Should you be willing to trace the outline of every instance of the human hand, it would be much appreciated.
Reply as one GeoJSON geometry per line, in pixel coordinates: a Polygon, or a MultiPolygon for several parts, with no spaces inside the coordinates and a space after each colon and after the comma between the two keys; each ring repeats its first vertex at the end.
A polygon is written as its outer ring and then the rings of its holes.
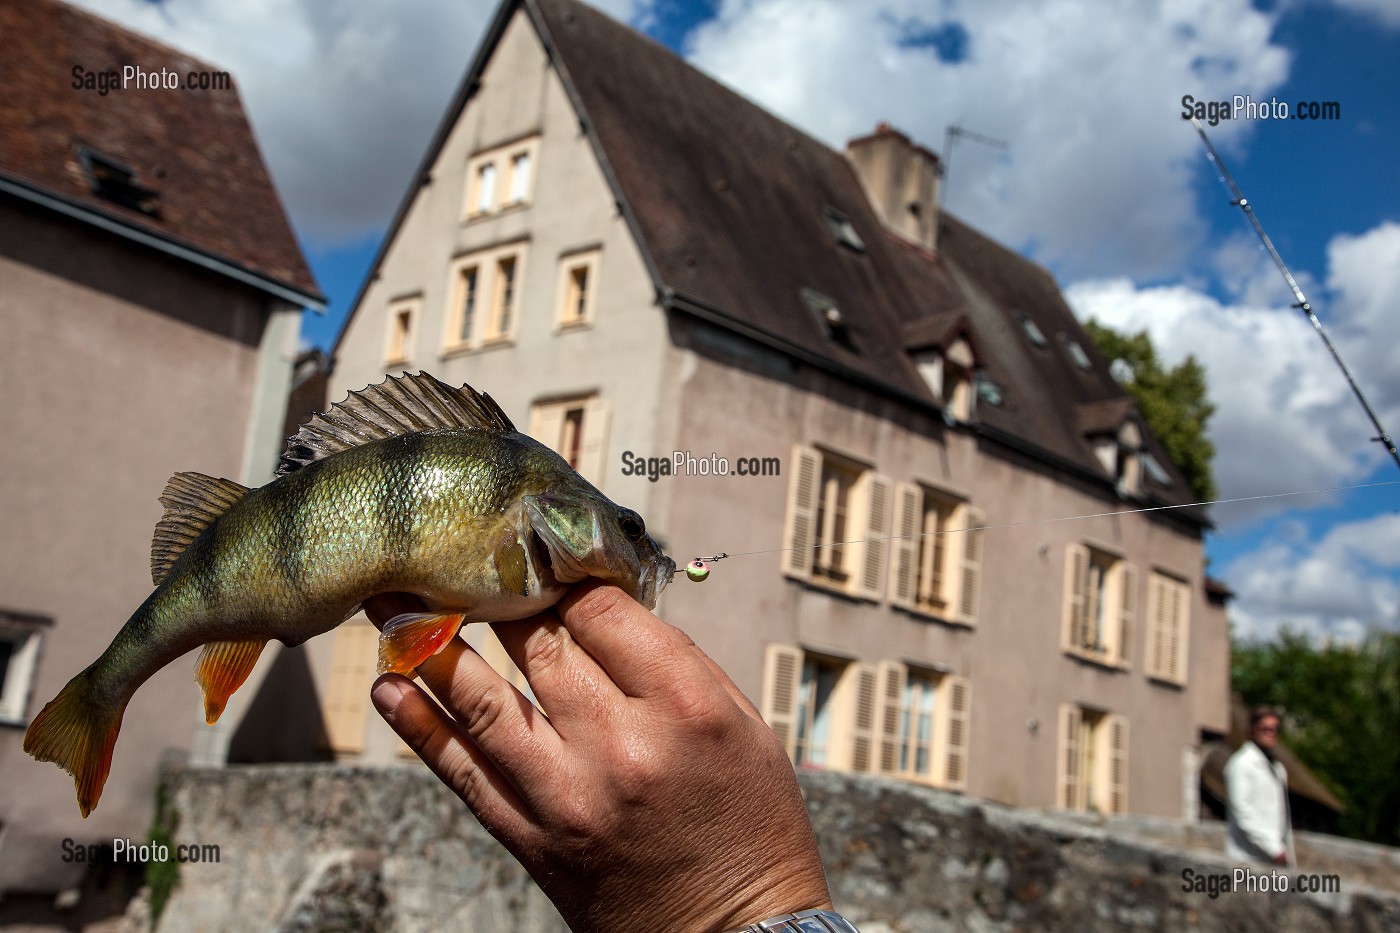
{"type": "MultiPolygon", "coordinates": [[[[685,634],[655,617],[617,588],[589,580],[572,589],[555,610],[527,620],[494,625],[497,637],[527,678],[545,716],[458,638],[417,670],[441,703],[440,708],[413,682],[392,673],[377,680],[372,697],[382,716],[529,871],[574,931],[655,930],[704,932],[730,929],[790,911],[832,906],[816,844],[791,766],[778,739],[735,685],[685,634]]],[[[394,614],[421,609],[414,598],[392,593],[366,602],[370,619],[380,626],[394,614]]]]}

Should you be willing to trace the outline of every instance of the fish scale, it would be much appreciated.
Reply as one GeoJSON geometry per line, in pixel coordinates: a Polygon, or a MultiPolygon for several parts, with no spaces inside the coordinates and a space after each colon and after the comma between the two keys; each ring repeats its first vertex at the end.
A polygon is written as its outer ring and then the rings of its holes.
{"type": "Polygon", "coordinates": [[[214,723],[272,638],[292,646],[338,626],[376,593],[407,592],[421,597],[430,610],[392,618],[380,637],[380,670],[410,674],[469,622],[525,619],[556,603],[571,584],[590,576],[613,582],[650,609],[675,571],[636,513],[613,503],[550,449],[517,431],[491,398],[466,386],[457,390],[423,373],[393,377],[352,395],[306,425],[289,441],[276,479],[257,490],[194,473],[175,474],[160,499],[166,510],[152,541],[152,574],[157,588],[121,629],[109,647],[42,709],[25,734],[24,750],[39,760],[53,761],[73,775],[80,809],[85,817],[100,799],[125,709],[136,689],[152,674],[194,648],[205,646],[195,668],[209,723],[214,723]]]}

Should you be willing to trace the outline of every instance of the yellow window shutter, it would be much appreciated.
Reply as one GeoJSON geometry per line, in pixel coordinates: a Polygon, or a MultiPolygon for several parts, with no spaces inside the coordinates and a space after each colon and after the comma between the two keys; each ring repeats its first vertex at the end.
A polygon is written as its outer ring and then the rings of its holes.
{"type": "Polygon", "coordinates": [[[943,751],[943,775],[940,783],[946,788],[956,790],[966,790],[969,749],[970,684],[967,678],[946,674],[941,685],[944,714],[947,718],[946,735],[943,751]]]}
{"type": "Polygon", "coordinates": [[[1087,597],[1089,558],[1087,547],[1071,542],[1067,547],[1065,585],[1065,600],[1063,609],[1062,648],[1076,652],[1081,651],[1087,632],[1087,597]]]}
{"type": "Polygon", "coordinates": [[[1109,770],[1108,778],[1109,798],[1109,812],[1119,814],[1128,812],[1128,722],[1125,716],[1114,715],[1107,718],[1109,770]]]}
{"type": "Polygon", "coordinates": [[[790,759],[795,758],[797,700],[803,653],[796,647],[771,643],[766,650],[764,680],[761,711],[763,717],[783,743],[790,759]]]}
{"type": "Polygon", "coordinates": [[[530,435],[541,443],[558,453],[563,454],[560,449],[562,445],[564,417],[565,413],[564,406],[553,404],[544,404],[533,407],[530,435]]]}
{"type": "Polygon", "coordinates": [[[1147,666],[1147,674],[1154,678],[1170,679],[1168,635],[1166,613],[1168,607],[1169,599],[1165,591],[1166,581],[1160,574],[1152,573],[1149,582],[1147,612],[1148,610],[1148,634],[1149,640],[1147,666]]]}
{"type": "Polygon", "coordinates": [[[878,666],[879,677],[878,692],[878,770],[883,773],[895,773],[899,767],[900,727],[900,718],[906,673],[906,667],[899,662],[881,661],[878,666]]]}
{"type": "Polygon", "coordinates": [[[876,769],[875,745],[879,697],[877,689],[878,673],[875,665],[861,664],[855,668],[855,691],[852,730],[851,757],[851,770],[857,772],[869,772],[876,769]]]}
{"type": "Polygon", "coordinates": [[[980,510],[966,505],[963,509],[964,521],[959,548],[961,559],[957,621],[967,625],[975,625],[979,606],[980,572],[982,557],[985,514],[980,510]]]}
{"type": "Polygon", "coordinates": [[[374,682],[378,655],[377,648],[379,632],[365,621],[351,621],[337,628],[332,653],[331,667],[324,695],[325,724],[331,749],[337,752],[358,753],[363,751],[369,687],[374,682]]]}
{"type": "Polygon", "coordinates": [[[814,556],[813,547],[817,542],[816,512],[821,473],[821,455],[811,447],[795,446],[793,453],[794,469],[788,493],[783,559],[783,572],[787,575],[802,580],[810,580],[814,556]]]}
{"type": "Polygon", "coordinates": [[[1082,809],[1081,793],[1082,789],[1082,778],[1080,773],[1083,761],[1080,736],[1081,728],[1081,717],[1078,707],[1070,704],[1061,704],[1058,713],[1059,723],[1056,760],[1056,808],[1071,810],[1082,809]]]}
{"type": "Polygon", "coordinates": [[[582,433],[577,471],[596,485],[602,485],[607,447],[607,441],[611,417],[611,406],[610,402],[595,396],[587,402],[583,418],[582,433]]]}
{"type": "Polygon", "coordinates": [[[872,471],[865,474],[866,499],[863,522],[860,572],[856,589],[857,595],[868,599],[879,600],[883,597],[886,572],[886,558],[889,548],[892,483],[890,479],[872,471]]]}
{"type": "Polygon", "coordinates": [[[1172,579],[1169,583],[1171,598],[1170,616],[1171,646],[1170,660],[1172,679],[1179,683],[1185,683],[1187,675],[1188,639],[1189,620],[1188,615],[1188,603],[1190,592],[1188,585],[1172,579]]]}
{"type": "Polygon", "coordinates": [[[1132,662],[1133,633],[1136,622],[1136,615],[1138,576],[1136,568],[1130,563],[1119,562],[1119,584],[1120,606],[1117,663],[1123,667],[1130,667],[1132,662]]]}
{"type": "Polygon", "coordinates": [[[919,551],[921,543],[920,534],[920,524],[922,497],[918,487],[908,483],[900,483],[896,485],[894,531],[896,539],[892,542],[893,558],[892,605],[908,608],[913,608],[917,596],[919,551]]]}

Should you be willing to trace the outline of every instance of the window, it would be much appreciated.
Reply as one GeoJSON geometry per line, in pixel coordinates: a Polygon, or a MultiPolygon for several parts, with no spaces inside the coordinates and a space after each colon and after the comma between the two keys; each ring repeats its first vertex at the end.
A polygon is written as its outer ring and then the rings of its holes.
{"type": "Polygon", "coordinates": [[[919,485],[900,483],[896,489],[892,600],[895,606],[965,624],[975,624],[979,604],[984,514],[957,498],[919,485]]]}
{"type": "Polygon", "coordinates": [[[596,248],[588,251],[571,253],[561,258],[560,263],[558,311],[556,321],[559,328],[564,329],[589,323],[592,319],[597,287],[597,276],[600,254],[596,248]]]}
{"type": "Polygon", "coordinates": [[[1079,342],[1072,337],[1065,335],[1064,342],[1067,351],[1075,365],[1083,370],[1087,371],[1092,368],[1092,363],[1087,353],[1079,342]]]}
{"type": "Polygon", "coordinates": [[[1148,652],[1146,671],[1149,677],[1183,686],[1187,679],[1190,586],[1178,579],[1154,570],[1149,579],[1148,602],[1148,652]]]}
{"type": "Polygon", "coordinates": [[[500,258],[496,263],[495,276],[495,288],[491,310],[491,315],[486,340],[508,339],[511,335],[514,321],[517,291],[517,257],[512,255],[500,258]]]}
{"type": "Polygon", "coordinates": [[[1062,648],[1067,653],[1112,666],[1130,667],[1137,600],[1137,571],[1132,565],[1109,552],[1074,543],[1067,547],[1065,596],[1062,631],[1062,648]]]}
{"type": "Polygon", "coordinates": [[[38,661],[42,627],[52,625],[52,620],[45,617],[0,610],[0,723],[22,725],[26,723],[26,714],[38,661]]]}
{"type": "Polygon", "coordinates": [[[443,342],[446,353],[476,349],[513,340],[519,318],[525,254],[525,244],[516,242],[457,257],[451,264],[443,342]]]}
{"type": "Polygon", "coordinates": [[[795,470],[789,487],[782,569],[787,576],[864,598],[876,600],[883,598],[890,519],[891,481],[857,461],[814,448],[798,446],[794,450],[795,470]]]}
{"type": "Polygon", "coordinates": [[[610,419],[610,406],[595,394],[535,404],[532,409],[530,434],[537,440],[559,453],[582,475],[595,483],[601,483],[606,450],[606,442],[610,419]]]}
{"type": "Polygon", "coordinates": [[[1048,346],[1048,341],[1043,332],[1029,314],[1018,309],[1015,313],[1029,339],[1037,347],[1043,348],[1048,346]]]}
{"type": "Polygon", "coordinates": [[[847,321],[835,301],[831,298],[810,288],[803,288],[800,293],[803,300],[815,316],[820,327],[827,338],[853,351],[857,349],[847,321]]]}
{"type": "Polygon", "coordinates": [[[389,332],[387,336],[385,359],[386,365],[401,364],[408,362],[414,336],[414,329],[420,303],[420,298],[404,299],[391,303],[389,310],[389,332]]]}
{"type": "Polygon", "coordinates": [[[965,678],[888,661],[875,664],[843,660],[776,643],[767,647],[761,713],[783,743],[795,766],[887,774],[918,782],[960,790],[967,786],[969,689],[965,678]]]}
{"type": "Polygon", "coordinates": [[[78,149],[79,160],[88,177],[93,195],[124,207],[157,218],[161,216],[158,191],[138,184],[135,171],[117,160],[83,146],[78,149]]]}
{"type": "Polygon", "coordinates": [[[966,788],[970,693],[967,678],[911,667],[895,662],[882,662],[879,666],[881,708],[879,712],[880,730],[879,771],[914,781],[960,790],[966,788]]]}
{"type": "Polygon", "coordinates": [[[864,253],[865,247],[863,241],[848,218],[831,207],[822,207],[822,215],[830,233],[837,243],[857,253],[864,253]]]}
{"type": "Polygon", "coordinates": [[[512,155],[510,161],[509,184],[506,203],[512,205],[523,203],[527,198],[530,190],[531,170],[531,155],[528,150],[518,152],[512,155]]]}
{"type": "Polygon", "coordinates": [[[965,337],[957,337],[945,350],[927,351],[916,354],[915,362],[920,374],[943,409],[945,418],[954,421],[967,421],[971,417],[973,401],[972,374],[977,366],[971,345],[965,337]]]}
{"type": "Polygon", "coordinates": [[[368,688],[374,681],[377,667],[379,634],[375,627],[366,621],[355,619],[336,628],[329,678],[323,696],[324,717],[330,748],[336,753],[359,754],[364,750],[366,716],[368,707],[368,688]]]}
{"type": "Polygon", "coordinates": [[[1127,813],[1128,798],[1128,723],[1125,717],[1074,705],[1060,705],[1056,774],[1056,806],[1062,809],[1113,814],[1127,813]]]}
{"type": "Polygon", "coordinates": [[[467,176],[468,180],[462,220],[470,220],[529,203],[533,193],[534,169],[540,138],[536,136],[478,153],[468,161],[467,176]]]}

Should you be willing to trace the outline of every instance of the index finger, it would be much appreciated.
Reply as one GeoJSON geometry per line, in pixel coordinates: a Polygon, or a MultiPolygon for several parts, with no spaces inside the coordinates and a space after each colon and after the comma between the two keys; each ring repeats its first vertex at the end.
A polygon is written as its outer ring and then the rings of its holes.
{"type": "Polygon", "coordinates": [[[678,678],[709,672],[698,649],[688,637],[650,612],[617,587],[592,580],[577,585],[566,594],[555,610],[569,633],[598,663],[622,692],[631,697],[642,697],[667,692],[676,685],[678,678]]]}

